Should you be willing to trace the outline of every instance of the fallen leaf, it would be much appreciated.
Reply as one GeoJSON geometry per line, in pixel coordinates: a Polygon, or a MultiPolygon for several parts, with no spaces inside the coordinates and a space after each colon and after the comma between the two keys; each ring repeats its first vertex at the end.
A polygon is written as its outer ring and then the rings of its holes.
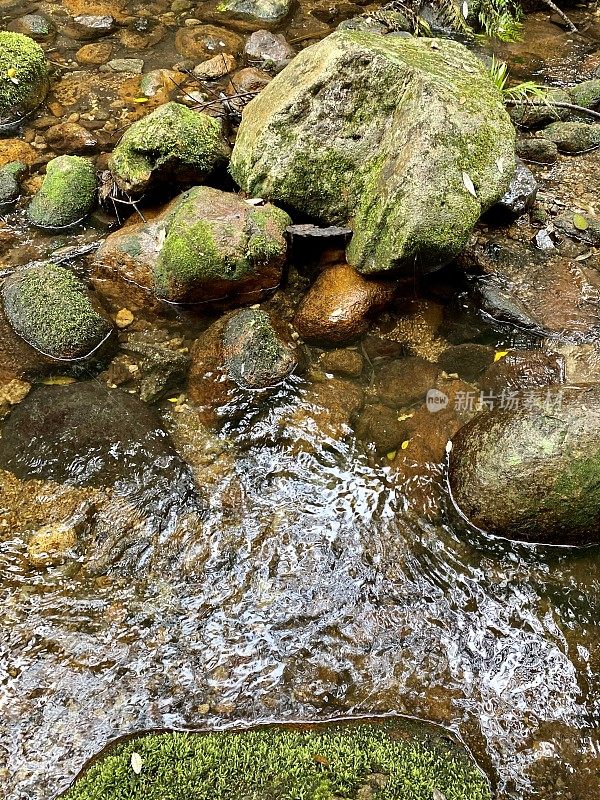
{"type": "Polygon", "coordinates": [[[494,363],[496,363],[507,355],[509,351],[496,351],[494,358],[494,363]]]}
{"type": "Polygon", "coordinates": [[[575,213],[572,218],[573,224],[576,229],[580,231],[585,231],[589,227],[589,223],[587,219],[581,214],[575,213]]]}
{"type": "Polygon", "coordinates": [[[410,440],[404,440],[401,445],[401,449],[404,450],[405,450],[408,448],[410,440]]]}
{"type": "Polygon", "coordinates": [[[42,380],[43,385],[57,385],[59,386],[72,384],[76,382],[75,378],[68,376],[56,375],[58,376],[50,376],[42,380]]]}
{"type": "Polygon", "coordinates": [[[10,78],[16,77],[17,73],[17,72],[16,68],[12,67],[7,70],[7,76],[10,78]]]}
{"type": "Polygon", "coordinates": [[[462,9],[462,13],[464,18],[467,19],[468,17],[469,12],[469,8],[468,4],[465,0],[465,2],[463,2],[462,9]]]}
{"type": "Polygon", "coordinates": [[[315,762],[320,764],[324,766],[329,766],[330,764],[329,760],[324,756],[320,755],[315,755],[313,758],[315,762]]]}
{"type": "Polygon", "coordinates": [[[246,198],[245,201],[246,203],[254,206],[263,205],[265,202],[265,200],[261,198],[246,198]]]}
{"type": "Polygon", "coordinates": [[[432,795],[432,800],[446,800],[446,798],[444,794],[440,791],[434,787],[432,795]]]}
{"type": "Polygon", "coordinates": [[[466,189],[473,197],[477,198],[477,194],[472,180],[467,173],[463,171],[462,174],[463,183],[466,189]]]}
{"type": "Polygon", "coordinates": [[[134,320],[134,315],[130,310],[126,308],[121,308],[117,313],[115,317],[115,322],[118,328],[122,329],[130,325],[134,320]]]}
{"type": "Polygon", "coordinates": [[[499,172],[502,173],[504,168],[504,160],[503,158],[500,158],[496,159],[495,163],[499,172]]]}
{"type": "Polygon", "coordinates": [[[398,451],[394,450],[387,453],[386,456],[389,461],[393,461],[396,455],[397,452],[398,451]]]}
{"type": "Polygon", "coordinates": [[[147,97],[138,97],[133,99],[132,103],[133,102],[137,104],[144,104],[149,102],[149,98],[147,97]]]}
{"type": "Polygon", "coordinates": [[[143,762],[140,754],[136,752],[132,752],[130,761],[132,770],[136,775],[140,775],[142,770],[143,762]]]}
{"type": "Polygon", "coordinates": [[[591,257],[592,257],[593,253],[592,251],[588,251],[588,252],[576,256],[574,260],[578,262],[582,262],[587,260],[591,257]]]}

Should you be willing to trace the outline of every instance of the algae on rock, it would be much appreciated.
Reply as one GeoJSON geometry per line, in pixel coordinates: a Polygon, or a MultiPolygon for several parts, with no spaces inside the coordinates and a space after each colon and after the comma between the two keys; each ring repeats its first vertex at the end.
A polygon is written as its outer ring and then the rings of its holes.
{"type": "Polygon", "coordinates": [[[144,192],[152,183],[167,180],[173,182],[201,182],[220,166],[224,165],[229,154],[229,148],[222,136],[220,122],[207,114],[196,112],[176,102],[169,102],[133,124],[125,133],[111,156],[109,167],[117,184],[122,190],[136,194],[144,192]]]}
{"type": "Polygon", "coordinates": [[[83,358],[99,347],[112,331],[112,324],[95,309],[85,286],[69,269],[48,263],[28,267],[12,274],[2,287],[2,299],[6,315],[13,329],[30,344],[43,353],[58,359],[83,358]]]}
{"type": "Polygon", "coordinates": [[[362,272],[433,270],[448,262],[462,250],[477,219],[504,194],[515,171],[515,133],[499,93],[482,62],[459,43],[448,40],[389,37],[359,31],[341,30],[301,52],[245,109],[231,160],[231,174],[249,194],[273,200],[329,224],[352,224],[354,235],[347,252],[349,262],[362,272]]]}
{"type": "Polygon", "coordinates": [[[327,800],[375,797],[379,800],[396,800],[409,797],[413,800],[431,800],[439,795],[448,800],[491,800],[488,781],[467,754],[466,750],[433,726],[397,718],[371,722],[355,721],[319,725],[267,726],[239,732],[153,734],[119,743],[91,765],[64,796],[63,800],[187,800],[245,800],[249,798],[268,798],[272,800],[327,800]]]}
{"type": "Polygon", "coordinates": [[[33,39],[22,34],[6,31],[0,31],[0,125],[9,125],[16,122],[37,107],[44,100],[49,88],[49,73],[44,51],[33,39]]]}
{"type": "Polygon", "coordinates": [[[88,159],[78,156],[63,155],[53,159],[47,164],[45,177],[41,187],[29,206],[27,213],[31,223],[41,228],[61,228],[73,225],[81,221],[90,213],[96,200],[97,184],[93,163],[88,159]]]}
{"type": "Polygon", "coordinates": [[[286,254],[285,229],[291,221],[286,213],[271,205],[252,206],[236,195],[203,186],[191,189],[179,198],[165,220],[165,239],[154,269],[155,287],[158,296],[173,302],[182,302],[197,299],[208,299],[229,293],[237,285],[244,285],[247,291],[276,286],[286,254]]]}

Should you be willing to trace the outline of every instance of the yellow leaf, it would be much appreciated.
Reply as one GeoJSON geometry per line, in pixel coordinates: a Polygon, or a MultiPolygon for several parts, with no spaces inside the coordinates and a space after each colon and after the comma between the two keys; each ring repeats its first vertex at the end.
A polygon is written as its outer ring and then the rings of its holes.
{"type": "Polygon", "coordinates": [[[397,417],[398,421],[403,421],[407,419],[411,418],[414,416],[414,412],[410,412],[412,413],[407,413],[401,414],[397,417]]]}
{"type": "Polygon", "coordinates": [[[388,452],[386,456],[389,461],[393,461],[396,455],[397,450],[393,450],[393,451],[388,452]]]}
{"type": "Polygon", "coordinates": [[[9,68],[7,71],[7,75],[9,78],[13,78],[16,77],[17,73],[17,72],[16,68],[12,67],[14,68],[9,68]]]}
{"type": "Polygon", "coordinates": [[[139,104],[143,104],[149,102],[149,98],[147,97],[136,97],[138,98],[134,98],[132,102],[139,104]]]}
{"type": "Polygon", "coordinates": [[[405,450],[408,448],[410,440],[404,440],[401,445],[401,449],[404,450],[405,450]]]}
{"type": "Polygon", "coordinates": [[[72,377],[68,376],[56,375],[58,376],[50,376],[42,380],[43,385],[69,385],[75,383],[76,379],[72,377]]]}
{"type": "Polygon", "coordinates": [[[140,754],[136,752],[132,752],[130,761],[132,770],[136,775],[140,775],[142,770],[143,762],[140,754]]]}
{"type": "Polygon", "coordinates": [[[573,224],[576,229],[580,231],[584,231],[589,227],[589,223],[587,219],[582,215],[577,213],[573,215],[573,224]]]}
{"type": "Polygon", "coordinates": [[[507,355],[509,351],[496,351],[494,359],[494,363],[496,363],[507,355]]]}

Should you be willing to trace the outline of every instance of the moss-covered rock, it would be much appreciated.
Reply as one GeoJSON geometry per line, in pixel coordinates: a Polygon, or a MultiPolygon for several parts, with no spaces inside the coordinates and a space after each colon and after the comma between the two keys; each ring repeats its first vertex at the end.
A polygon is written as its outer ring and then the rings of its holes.
{"type": "Polygon", "coordinates": [[[94,167],[91,161],[82,157],[65,155],[53,159],[47,164],[45,177],[41,187],[29,206],[27,214],[32,224],[44,228],[59,228],[68,227],[81,221],[91,212],[96,200],[97,183],[94,167]]]}
{"type": "Polygon", "coordinates": [[[0,168],[0,205],[6,204],[12,202],[17,199],[20,193],[20,179],[27,170],[26,165],[21,162],[11,162],[0,168]]]}
{"type": "Polygon", "coordinates": [[[113,327],[108,319],[96,310],[84,285],[70,270],[52,264],[39,264],[13,273],[6,281],[2,289],[2,300],[7,318],[15,331],[30,344],[43,353],[57,359],[83,358],[95,351],[110,334],[113,327]]]}
{"type": "Polygon", "coordinates": [[[479,216],[504,194],[515,171],[514,131],[497,88],[492,84],[485,66],[462,45],[454,41],[391,37],[348,30],[335,32],[317,44],[302,51],[245,109],[231,161],[231,173],[243,189],[255,196],[273,199],[330,224],[351,223],[355,232],[347,253],[349,262],[365,274],[390,270],[436,269],[460,252],[479,216]]]}
{"type": "Polygon", "coordinates": [[[154,270],[155,290],[159,296],[172,302],[215,299],[234,292],[252,293],[278,284],[286,254],[285,229],[291,221],[286,213],[271,205],[256,206],[248,203],[236,195],[202,186],[194,188],[183,194],[164,220],[164,240],[154,270]]]}
{"type": "Polygon", "coordinates": [[[278,334],[271,322],[269,315],[259,309],[245,309],[235,313],[227,322],[223,331],[223,347],[225,368],[229,378],[242,388],[259,389],[277,385],[296,367],[297,360],[293,350],[278,334]]]}
{"type": "Polygon", "coordinates": [[[30,37],[17,33],[6,31],[0,31],[0,126],[16,122],[37,107],[44,99],[49,89],[49,74],[46,59],[42,48],[30,37]]]}
{"type": "Polygon", "coordinates": [[[243,21],[256,26],[275,26],[284,20],[291,10],[291,0],[223,0],[217,7],[217,11],[228,19],[243,21]]]}
{"type": "Polygon", "coordinates": [[[176,800],[245,800],[249,798],[268,798],[272,800],[326,800],[376,797],[380,800],[431,800],[439,795],[448,800],[488,800],[491,796],[487,781],[463,748],[437,728],[397,719],[375,723],[357,722],[345,724],[265,727],[250,731],[197,734],[175,733],[155,734],[119,743],[93,764],[63,797],[67,800],[176,800]]]}
{"type": "Polygon", "coordinates": [[[220,122],[209,115],[196,112],[178,103],[169,102],[135,123],[127,130],[111,156],[109,166],[116,182],[124,191],[136,194],[144,192],[151,184],[165,181],[186,183],[202,182],[217,168],[225,163],[229,154],[229,148],[222,137],[220,122]]]}
{"type": "Polygon", "coordinates": [[[481,413],[455,435],[450,456],[449,479],[455,503],[470,522],[487,532],[507,538],[559,545],[583,545],[600,541],[600,387],[594,386],[584,391],[556,387],[524,395],[511,402],[512,406],[481,413]]]}
{"type": "Polygon", "coordinates": [[[545,138],[556,143],[560,151],[565,153],[574,154],[588,151],[600,146],[600,126],[588,123],[575,121],[573,122],[556,122],[545,128],[543,134],[545,138]]]}
{"type": "Polygon", "coordinates": [[[572,87],[567,90],[569,95],[570,102],[585,108],[596,108],[600,103],[600,79],[591,79],[580,83],[572,87]]]}

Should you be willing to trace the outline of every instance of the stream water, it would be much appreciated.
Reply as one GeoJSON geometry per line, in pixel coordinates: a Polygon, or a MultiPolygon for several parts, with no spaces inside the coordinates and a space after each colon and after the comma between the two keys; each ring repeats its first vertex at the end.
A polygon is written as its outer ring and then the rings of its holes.
{"type": "MultiPolygon", "coordinates": [[[[192,470],[204,485],[197,495],[184,463],[148,433],[148,423],[126,409],[111,385],[116,373],[78,372],[92,388],[70,428],[33,426],[30,440],[15,432],[16,411],[4,421],[0,446],[0,790],[6,800],[50,800],[66,788],[89,758],[117,736],[152,728],[213,728],[269,720],[323,719],[346,714],[406,713],[444,724],[462,737],[495,784],[498,800],[600,800],[600,555],[597,549],[544,548],[460,537],[439,510],[444,492],[441,468],[431,466],[400,481],[389,459],[352,431],[350,411],[372,392],[375,370],[409,355],[390,332],[407,319],[417,320],[409,337],[413,350],[423,351],[441,341],[482,343],[497,349],[540,347],[532,338],[491,324],[471,309],[452,269],[424,285],[416,283],[406,304],[391,310],[356,351],[364,362],[361,376],[339,380],[328,416],[320,410],[323,376],[316,347],[305,350],[311,368],[301,377],[292,377],[262,405],[230,400],[219,429],[198,432],[190,406],[169,402],[185,391],[185,380],[154,405],[184,458],[193,451],[192,470]],[[31,563],[24,534],[53,519],[87,513],[95,506],[97,554],[40,569],[31,563]],[[76,440],[103,401],[109,409],[104,425],[116,425],[106,443],[76,440]]],[[[84,43],[60,33],[44,45],[64,70],[51,113],[76,118],[98,134],[100,152],[109,151],[120,126],[141,112],[130,102],[137,81],[90,67],[75,73],[74,54],[84,43]]],[[[538,14],[528,19],[523,43],[495,48],[520,74],[559,85],[588,77],[599,66],[596,16],[577,12],[588,28],[574,37],[538,14]]],[[[113,58],[144,58],[144,71],[175,64],[174,37],[194,10],[175,13],[163,2],[117,2],[113,12],[121,24],[110,37],[113,58]]],[[[32,231],[19,207],[3,216],[1,271],[57,251],[100,241],[112,221],[101,213],[85,227],[61,236],[32,231]]],[[[137,313],[132,332],[178,341],[184,349],[215,317],[197,310],[171,309],[159,317],[137,313]]],[[[598,156],[581,159],[581,175],[562,163],[544,170],[546,193],[576,195],[589,211],[598,197],[587,177],[598,173],[598,156]]],[[[345,11],[303,2],[281,32],[299,47],[327,33],[345,11]]],[[[86,7],[96,14],[101,3],[0,1],[2,25],[33,11],[61,19],[86,7]]],[[[24,143],[44,160],[44,129],[33,122],[6,141],[24,143]]],[[[292,307],[309,281],[300,274],[271,303],[292,307]]],[[[41,385],[32,390],[38,404],[51,406],[63,386],[41,385]]],[[[90,264],[82,256],[72,263],[85,276],[90,264]]],[[[119,380],[124,392],[140,388],[119,380]]]]}

